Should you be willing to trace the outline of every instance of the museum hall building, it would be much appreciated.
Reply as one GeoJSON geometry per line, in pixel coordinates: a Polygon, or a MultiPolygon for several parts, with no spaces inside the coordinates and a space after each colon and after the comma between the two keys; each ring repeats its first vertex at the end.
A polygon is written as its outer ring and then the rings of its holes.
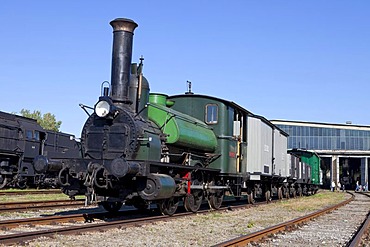
{"type": "Polygon", "coordinates": [[[321,159],[321,167],[323,171],[323,181],[324,187],[329,188],[332,180],[345,185],[349,189],[355,189],[357,180],[362,185],[368,185],[370,169],[369,165],[370,151],[370,126],[353,125],[349,122],[346,124],[336,124],[309,122],[278,120],[271,120],[271,122],[289,134],[288,141],[288,149],[298,148],[316,152],[321,159]]]}

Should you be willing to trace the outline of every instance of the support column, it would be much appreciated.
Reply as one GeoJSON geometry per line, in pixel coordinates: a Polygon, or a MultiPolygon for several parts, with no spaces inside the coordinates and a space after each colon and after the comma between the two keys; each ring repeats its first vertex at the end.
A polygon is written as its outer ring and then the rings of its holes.
{"type": "Polygon", "coordinates": [[[334,181],[337,185],[337,183],[339,180],[339,157],[337,155],[333,155],[332,157],[331,170],[331,181],[334,181]]]}
{"type": "Polygon", "coordinates": [[[361,185],[365,185],[368,183],[368,179],[369,175],[368,172],[368,158],[366,157],[367,158],[362,158],[361,161],[361,166],[360,170],[361,174],[361,182],[360,180],[361,185]]]}
{"type": "Polygon", "coordinates": [[[337,186],[338,184],[338,183],[340,180],[340,169],[339,169],[340,167],[339,156],[336,160],[336,175],[335,179],[337,186]]]}
{"type": "MultiPolygon", "coordinates": [[[[369,184],[370,180],[369,182],[370,174],[370,168],[368,164],[367,169],[368,167],[366,174],[365,172],[366,177],[365,175],[366,179],[366,185],[365,183],[367,191],[370,191],[369,186],[369,184]]],[[[367,160],[369,160],[368,157],[367,160]]]]}

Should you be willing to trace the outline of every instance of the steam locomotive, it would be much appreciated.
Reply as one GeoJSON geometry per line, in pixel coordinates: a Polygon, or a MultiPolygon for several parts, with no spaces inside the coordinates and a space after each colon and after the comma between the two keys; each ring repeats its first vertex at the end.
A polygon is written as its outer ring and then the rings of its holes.
{"type": "Polygon", "coordinates": [[[111,85],[102,84],[102,93],[94,107],[94,111],[88,118],[84,125],[81,136],[82,158],[76,159],[51,159],[40,155],[34,161],[35,171],[58,171],[58,179],[64,193],[72,197],[79,194],[85,194],[88,201],[98,200],[109,211],[113,212],[119,210],[123,204],[145,209],[150,203],[155,203],[164,215],[173,215],[181,201],[187,211],[196,212],[205,199],[212,209],[219,209],[225,195],[234,196],[237,200],[245,196],[251,204],[257,196],[269,200],[274,196],[281,197],[305,193],[316,190],[309,187],[310,178],[291,172],[304,164],[296,154],[297,162],[290,162],[292,154],[287,154],[287,134],[263,117],[254,114],[233,102],[211,96],[194,94],[190,89],[183,95],[150,94],[148,81],[143,75],[143,60],[138,64],[131,64],[133,39],[133,34],[137,24],[129,19],[119,18],[109,22],[113,28],[113,41],[111,85]]]}
{"type": "Polygon", "coordinates": [[[39,125],[36,120],[4,112],[0,112],[0,188],[13,187],[23,188],[30,187],[56,187],[57,183],[56,179],[57,175],[50,172],[46,174],[42,171],[36,172],[33,166],[33,159],[39,155],[46,155],[51,158],[81,157],[80,156],[78,143],[74,140],[74,136],[65,133],[46,130],[39,125]]]}

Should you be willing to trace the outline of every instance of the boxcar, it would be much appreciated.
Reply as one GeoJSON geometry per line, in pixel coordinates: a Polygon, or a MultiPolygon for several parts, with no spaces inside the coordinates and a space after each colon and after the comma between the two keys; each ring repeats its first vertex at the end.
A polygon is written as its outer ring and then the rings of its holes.
{"type": "Polygon", "coordinates": [[[299,178],[302,183],[304,183],[308,184],[307,193],[316,193],[319,187],[322,183],[321,175],[322,173],[320,165],[321,164],[320,159],[320,157],[314,152],[308,150],[300,149],[293,149],[288,151],[289,153],[298,157],[300,161],[301,165],[299,165],[298,170],[299,178]]]}

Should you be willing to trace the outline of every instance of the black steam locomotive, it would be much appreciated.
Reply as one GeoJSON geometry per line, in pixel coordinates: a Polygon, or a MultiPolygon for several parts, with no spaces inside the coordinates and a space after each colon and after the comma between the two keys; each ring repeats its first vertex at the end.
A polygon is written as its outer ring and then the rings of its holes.
{"type": "Polygon", "coordinates": [[[298,169],[291,166],[290,157],[287,153],[287,134],[261,116],[256,115],[233,102],[206,95],[197,95],[189,91],[182,95],[169,96],[162,94],[150,94],[148,82],[142,72],[143,64],[131,64],[133,36],[137,24],[133,20],[118,18],[110,23],[113,28],[113,45],[111,86],[102,88],[103,93],[94,107],[94,111],[87,120],[82,130],[81,141],[83,158],[79,159],[50,159],[40,156],[33,162],[37,171],[59,171],[59,181],[65,194],[72,197],[78,194],[85,194],[90,201],[98,199],[108,211],[117,211],[123,203],[145,209],[151,203],[156,203],[163,214],[172,215],[176,210],[181,200],[188,211],[196,212],[203,201],[207,200],[212,208],[216,209],[220,208],[224,195],[231,195],[236,198],[247,197],[249,202],[253,202],[257,196],[268,200],[273,196],[279,197],[293,195],[306,189],[308,180],[297,179],[292,171],[298,169]]]}
{"type": "Polygon", "coordinates": [[[57,175],[50,172],[46,174],[42,171],[36,172],[32,164],[35,157],[39,155],[46,155],[52,158],[80,157],[78,143],[74,140],[74,136],[60,132],[56,132],[43,129],[36,120],[4,112],[0,112],[0,188],[13,187],[23,188],[28,187],[55,187],[57,184],[57,175]]]}

